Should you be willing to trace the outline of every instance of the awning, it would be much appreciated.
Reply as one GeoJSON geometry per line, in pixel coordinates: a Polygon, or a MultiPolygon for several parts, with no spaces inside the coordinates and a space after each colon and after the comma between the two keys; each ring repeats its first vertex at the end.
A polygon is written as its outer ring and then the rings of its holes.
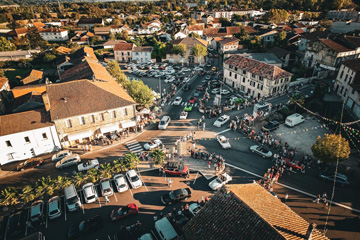
{"type": "Polygon", "coordinates": [[[124,128],[134,127],[136,126],[136,122],[132,120],[127,120],[129,121],[124,121],[120,122],[123,129],[124,128]]]}
{"type": "Polygon", "coordinates": [[[81,132],[73,134],[68,135],[67,137],[69,141],[72,141],[81,139],[89,137],[93,135],[92,132],[93,131],[84,131],[86,132],[81,132]]]}
{"type": "Polygon", "coordinates": [[[101,133],[106,133],[113,132],[120,129],[119,126],[119,124],[110,124],[112,125],[107,125],[100,128],[101,133]]]}

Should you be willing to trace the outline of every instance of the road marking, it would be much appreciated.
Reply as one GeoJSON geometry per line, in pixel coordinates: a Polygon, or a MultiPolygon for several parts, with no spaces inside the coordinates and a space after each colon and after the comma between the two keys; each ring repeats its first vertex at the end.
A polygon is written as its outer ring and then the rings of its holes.
{"type": "Polygon", "coordinates": [[[133,197],[133,194],[131,190],[131,188],[129,188],[131,194],[133,197]]]}
{"type": "Polygon", "coordinates": [[[183,106],[185,103],[186,102],[182,102],[181,105],[183,106]]]}
{"type": "Polygon", "coordinates": [[[226,129],[220,132],[216,133],[214,133],[215,136],[220,134],[231,130],[230,128],[228,129],[226,129]]]}
{"type": "MultiPolygon", "coordinates": [[[[315,195],[301,190],[284,184],[278,183],[277,184],[283,187],[303,194],[309,196],[313,198],[318,197],[315,195]]],[[[259,178],[261,178],[263,177],[257,174],[244,169],[233,165],[228,163],[225,163],[225,165],[227,165],[231,167],[247,173],[251,175],[255,176],[259,178]]],[[[343,204],[339,203],[329,200],[326,201],[331,202],[329,203],[333,204],[346,209],[360,213],[360,210],[347,206],[343,204]]]]}
{"type": "Polygon", "coordinates": [[[29,218],[30,212],[28,209],[27,220],[26,225],[25,236],[27,236],[28,227],[27,224],[29,222],[29,218]]]}
{"type": "Polygon", "coordinates": [[[143,151],[143,147],[139,144],[137,140],[132,140],[131,142],[127,142],[126,145],[126,146],[130,152],[135,153],[142,151],[143,151]]]}
{"type": "Polygon", "coordinates": [[[197,103],[195,103],[194,107],[197,107],[197,103]]]}
{"type": "Polygon", "coordinates": [[[46,214],[46,229],[48,226],[48,214],[46,214]]]}
{"type": "Polygon", "coordinates": [[[111,238],[108,234],[108,239],[111,240],[111,238]]]}
{"type": "Polygon", "coordinates": [[[140,177],[142,182],[146,189],[147,192],[148,190],[148,189],[144,181],[143,180],[143,179],[139,171],[138,172],[138,168],[137,171],[140,177]]]}
{"type": "Polygon", "coordinates": [[[114,193],[114,196],[117,203],[118,201],[118,200],[116,196],[116,193],[114,193]]]}
{"type": "Polygon", "coordinates": [[[133,142],[137,142],[137,140],[135,139],[130,141],[129,141],[125,143],[127,145],[133,142]]]}
{"type": "Polygon", "coordinates": [[[101,202],[99,197],[98,196],[98,201],[100,208],[102,207],[101,202]]]}
{"type": "MultiPolygon", "coordinates": [[[[81,202],[82,202],[86,203],[85,202],[85,198],[83,201],[82,197],[81,191],[82,192],[80,189],[79,193],[80,191],[80,196],[81,202]]],[[[85,214],[84,208],[84,204],[83,203],[81,204],[81,209],[82,207],[83,214],[85,214]]]]}
{"type": "Polygon", "coordinates": [[[4,240],[6,240],[8,227],[10,216],[9,214],[9,217],[7,221],[5,232],[4,236],[4,240]]]}
{"type": "Polygon", "coordinates": [[[158,239],[154,233],[152,229],[151,232],[153,236],[153,238],[154,236],[156,240],[158,240],[158,239]]]}

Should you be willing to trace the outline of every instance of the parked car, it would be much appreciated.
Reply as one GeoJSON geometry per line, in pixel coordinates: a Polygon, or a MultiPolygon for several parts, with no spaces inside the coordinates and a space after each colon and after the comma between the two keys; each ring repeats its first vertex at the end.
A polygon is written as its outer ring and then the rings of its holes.
{"type": "Polygon", "coordinates": [[[192,203],[191,205],[190,203],[189,209],[190,213],[195,216],[202,208],[198,203],[192,203]]]}
{"type": "Polygon", "coordinates": [[[334,182],[334,179],[336,183],[341,185],[342,186],[348,186],[349,184],[349,182],[347,176],[339,173],[331,172],[321,172],[319,175],[320,178],[326,181],[334,182]],[[335,179],[336,176],[336,181],[335,179]]]}
{"type": "Polygon", "coordinates": [[[70,239],[74,239],[80,236],[86,235],[99,229],[103,226],[102,220],[100,216],[98,215],[95,216],[90,218],[86,220],[84,220],[70,227],[70,228],[68,231],[68,238],[70,239]]]}
{"type": "Polygon", "coordinates": [[[189,112],[184,111],[182,112],[181,112],[180,116],[180,120],[182,120],[187,119],[188,113],[189,112]]]}
{"type": "Polygon", "coordinates": [[[15,239],[19,239],[23,237],[26,228],[26,224],[28,216],[28,211],[26,210],[17,210],[9,216],[7,224],[7,236],[6,234],[7,239],[11,239],[11,238],[15,239]]]}
{"type": "Polygon", "coordinates": [[[194,104],[196,100],[196,97],[191,97],[189,101],[189,103],[194,104]]]}
{"type": "Polygon", "coordinates": [[[112,210],[110,217],[112,221],[114,221],[129,217],[130,216],[138,214],[138,208],[136,204],[132,203],[133,204],[128,204],[127,206],[123,206],[119,208],[112,210]]]}
{"type": "Polygon", "coordinates": [[[176,175],[180,176],[185,175],[189,173],[189,171],[188,167],[183,165],[178,162],[169,161],[164,167],[164,172],[167,174],[172,175],[176,175]]]}
{"type": "Polygon", "coordinates": [[[252,152],[257,154],[263,157],[264,158],[271,158],[272,156],[272,152],[262,146],[258,145],[254,145],[250,147],[250,149],[252,152]]]}
{"type": "Polygon", "coordinates": [[[60,217],[62,213],[61,208],[61,200],[59,196],[55,196],[51,198],[48,201],[47,208],[48,206],[47,211],[49,219],[54,219],[60,217]]]}
{"type": "Polygon", "coordinates": [[[209,183],[209,187],[213,190],[217,190],[221,188],[221,187],[225,185],[230,181],[232,180],[232,177],[227,174],[228,173],[224,173],[222,174],[209,183]]]}
{"type": "Polygon", "coordinates": [[[184,110],[186,112],[191,112],[193,108],[193,104],[190,104],[186,106],[185,105],[184,110]]]}
{"type": "Polygon", "coordinates": [[[287,117],[285,121],[285,125],[290,126],[288,127],[293,127],[299,124],[300,124],[305,121],[305,118],[301,115],[297,113],[295,113],[287,117]]]}
{"type": "Polygon", "coordinates": [[[98,198],[98,196],[95,187],[93,183],[86,183],[82,188],[84,194],[84,198],[86,203],[90,203],[95,202],[98,198]]]}
{"type": "Polygon", "coordinates": [[[204,89],[205,88],[201,85],[200,84],[197,88],[198,91],[203,91],[204,89]]]}
{"type": "Polygon", "coordinates": [[[44,218],[44,204],[43,200],[37,200],[31,204],[30,211],[30,218],[31,222],[43,222],[44,218]]]}
{"type": "Polygon", "coordinates": [[[212,67],[211,71],[217,71],[217,69],[214,65],[214,67],[212,67]]]}
{"type": "Polygon", "coordinates": [[[58,169],[60,169],[74,165],[81,162],[80,156],[78,154],[74,154],[66,157],[56,163],[55,166],[58,169]]]}
{"type": "Polygon", "coordinates": [[[145,144],[144,147],[145,150],[151,150],[158,147],[162,145],[162,141],[160,139],[156,139],[150,142],[145,144]]]}
{"type": "Polygon", "coordinates": [[[84,171],[86,171],[90,169],[94,168],[98,169],[99,167],[99,163],[98,159],[91,159],[93,160],[88,160],[82,163],[77,165],[77,168],[79,172],[84,171]]]}
{"type": "Polygon", "coordinates": [[[215,54],[214,57],[217,58],[219,57],[219,54],[215,54]]]}
{"type": "Polygon", "coordinates": [[[212,77],[209,75],[208,74],[205,78],[206,80],[210,80],[212,77]]]}
{"type": "Polygon", "coordinates": [[[32,158],[34,159],[29,159],[23,162],[18,165],[17,164],[17,169],[18,171],[22,171],[27,169],[39,167],[43,162],[43,160],[39,158],[32,158]]]}
{"type": "Polygon", "coordinates": [[[221,127],[223,125],[228,121],[229,121],[230,117],[228,115],[224,115],[222,116],[215,121],[213,125],[217,127],[221,127]]]}
{"type": "Polygon", "coordinates": [[[161,202],[166,205],[174,203],[183,200],[187,200],[190,196],[191,198],[191,192],[190,188],[181,188],[183,189],[179,189],[172,191],[171,191],[165,194],[161,197],[161,202]]]}
{"type": "Polygon", "coordinates": [[[179,97],[176,97],[173,103],[175,105],[180,105],[182,101],[182,97],[178,96],[179,97]]]}
{"type": "Polygon", "coordinates": [[[190,81],[190,77],[185,77],[183,80],[184,83],[188,83],[190,81]]]}
{"type": "Polygon", "coordinates": [[[190,89],[190,85],[189,84],[185,84],[183,88],[184,91],[188,91],[190,89]]]}
{"type": "Polygon", "coordinates": [[[301,164],[301,165],[297,162],[291,159],[287,158],[283,158],[281,162],[282,164],[286,164],[289,168],[290,167],[295,170],[300,170],[300,171],[304,169],[305,168],[304,164],[301,164]]]}
{"type": "Polygon", "coordinates": [[[119,193],[124,192],[128,190],[128,184],[126,183],[125,176],[122,174],[117,174],[119,175],[115,175],[113,179],[117,190],[119,193]]]}
{"type": "Polygon", "coordinates": [[[142,182],[135,170],[131,169],[133,170],[129,170],[126,174],[126,176],[129,182],[133,189],[136,189],[141,187],[142,186],[142,182]]]}
{"type": "Polygon", "coordinates": [[[230,93],[230,91],[226,89],[222,89],[220,92],[221,95],[226,95],[230,93]]]}
{"type": "Polygon", "coordinates": [[[262,131],[265,132],[270,132],[275,130],[279,128],[279,122],[275,121],[270,121],[262,127],[262,131]]]}
{"type": "Polygon", "coordinates": [[[110,179],[106,178],[107,179],[103,179],[100,181],[100,185],[102,196],[111,196],[115,193],[114,192],[111,185],[110,179]]]}
{"type": "Polygon", "coordinates": [[[195,91],[193,95],[195,96],[193,97],[199,97],[201,93],[202,92],[196,91],[195,91]]]}
{"type": "Polygon", "coordinates": [[[67,156],[71,155],[72,153],[72,152],[68,150],[64,150],[59,152],[58,153],[53,155],[52,157],[52,161],[55,162],[57,162],[61,160],[67,156]]]}
{"type": "Polygon", "coordinates": [[[231,147],[230,142],[229,144],[229,139],[224,136],[221,135],[220,137],[219,135],[215,138],[217,138],[217,140],[223,149],[230,149],[231,147]]]}
{"type": "Polygon", "coordinates": [[[199,73],[200,76],[204,76],[206,72],[203,70],[202,69],[199,73]]]}
{"type": "Polygon", "coordinates": [[[219,94],[220,93],[220,89],[219,88],[216,88],[212,89],[211,93],[214,94],[219,94]]]}
{"type": "Polygon", "coordinates": [[[154,239],[151,234],[152,233],[148,233],[144,234],[137,239],[139,240],[154,240],[154,239]]]}

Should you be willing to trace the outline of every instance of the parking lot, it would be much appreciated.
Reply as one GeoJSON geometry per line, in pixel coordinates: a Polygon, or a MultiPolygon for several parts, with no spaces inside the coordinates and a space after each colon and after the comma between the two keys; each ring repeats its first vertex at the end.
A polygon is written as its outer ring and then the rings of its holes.
{"type": "MultiPolygon", "coordinates": [[[[21,234],[13,237],[3,228],[1,234],[5,239],[19,239],[23,236],[28,235],[36,231],[41,231],[47,239],[66,239],[68,230],[72,225],[77,224],[96,215],[100,215],[103,225],[101,229],[90,234],[75,239],[117,239],[115,234],[122,233],[121,239],[134,239],[146,233],[152,233],[158,240],[154,226],[154,217],[160,218],[160,216],[172,212],[174,208],[178,209],[186,203],[190,204],[197,201],[212,194],[211,190],[208,186],[209,181],[197,173],[191,173],[190,178],[186,179],[182,177],[170,176],[172,183],[170,188],[168,184],[168,176],[160,177],[157,170],[154,170],[141,173],[141,178],[143,182],[143,186],[138,189],[131,189],[122,193],[115,192],[113,196],[109,197],[110,202],[106,203],[104,197],[100,197],[96,202],[88,204],[85,203],[83,191],[79,190],[77,194],[81,197],[82,206],[79,212],[69,212],[66,205],[63,197],[61,197],[61,205],[62,215],[58,218],[51,220],[47,217],[47,204],[45,204],[45,217],[42,224],[32,224],[32,227],[28,227],[25,223],[21,224],[21,234]],[[188,200],[168,206],[164,206],[160,200],[162,195],[171,190],[190,187],[192,195],[188,200]],[[112,210],[131,203],[135,203],[139,207],[139,212],[136,216],[132,216],[116,222],[111,221],[110,216],[112,210]],[[126,226],[137,223],[138,219],[142,223],[141,227],[135,232],[131,234],[126,238],[121,226],[126,226]]],[[[30,211],[27,209],[23,211],[24,219],[29,220],[30,211]]],[[[101,192],[99,185],[95,185],[99,197],[101,192]]],[[[7,222],[9,218],[7,215],[2,221],[7,222]]],[[[117,189],[112,181],[113,189],[117,189]]],[[[252,180],[246,179],[246,183],[252,180]]],[[[237,175],[236,178],[242,178],[237,175]]]]}

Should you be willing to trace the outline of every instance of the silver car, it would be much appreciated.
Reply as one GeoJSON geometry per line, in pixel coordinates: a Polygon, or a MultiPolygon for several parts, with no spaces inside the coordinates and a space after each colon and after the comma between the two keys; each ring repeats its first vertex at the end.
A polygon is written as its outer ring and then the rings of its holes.
{"type": "Polygon", "coordinates": [[[111,184],[110,179],[102,179],[100,182],[100,184],[102,196],[112,196],[114,192],[112,186],[111,188],[111,184]]]}
{"type": "Polygon", "coordinates": [[[59,152],[58,153],[53,155],[52,157],[52,161],[55,162],[57,162],[68,156],[72,154],[72,152],[68,150],[64,150],[59,152]]]}
{"type": "Polygon", "coordinates": [[[58,169],[60,169],[74,165],[75,165],[81,162],[80,156],[78,154],[74,154],[69,156],[68,156],[64,158],[58,162],[56,163],[55,167],[58,169]]]}
{"type": "Polygon", "coordinates": [[[268,150],[262,146],[258,145],[254,145],[250,147],[250,149],[252,152],[257,154],[263,157],[264,158],[271,158],[272,156],[272,152],[268,150]]]}
{"type": "Polygon", "coordinates": [[[61,216],[62,213],[61,208],[61,200],[59,196],[55,196],[51,198],[50,198],[47,205],[48,207],[47,211],[49,219],[54,219],[61,216]]]}

